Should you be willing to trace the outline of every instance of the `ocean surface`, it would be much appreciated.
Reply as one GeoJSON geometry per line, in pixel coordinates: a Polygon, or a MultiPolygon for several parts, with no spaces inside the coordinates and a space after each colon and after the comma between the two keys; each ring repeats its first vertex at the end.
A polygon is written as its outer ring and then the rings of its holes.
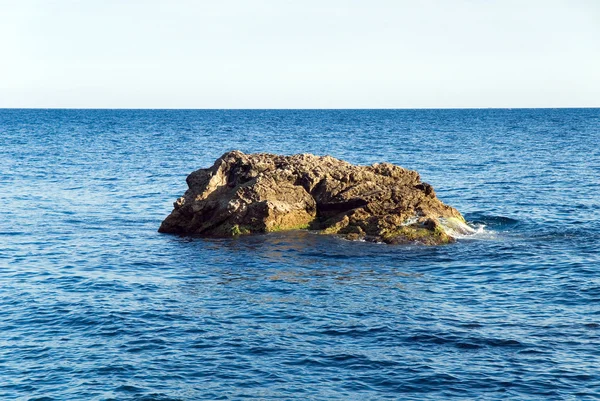
{"type": "Polygon", "coordinates": [[[0,109],[0,400],[6,400],[464,400],[600,400],[600,109],[362,110],[16,110],[0,109]],[[217,240],[161,235],[156,230],[186,189],[185,176],[233,149],[251,152],[328,154],[360,165],[386,161],[419,171],[444,202],[458,208],[479,233],[445,246],[395,246],[349,241],[302,231],[217,240]]]}

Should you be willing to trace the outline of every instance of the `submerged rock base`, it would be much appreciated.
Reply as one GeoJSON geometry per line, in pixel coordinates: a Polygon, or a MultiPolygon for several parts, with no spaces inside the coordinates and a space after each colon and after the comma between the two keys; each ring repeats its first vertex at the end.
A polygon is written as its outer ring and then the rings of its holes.
{"type": "Polygon", "coordinates": [[[174,209],[161,225],[158,232],[212,237],[223,237],[299,229],[318,230],[325,234],[337,234],[351,240],[365,240],[374,242],[440,244],[452,242],[456,227],[465,226],[463,217],[457,210],[440,202],[430,185],[421,181],[418,173],[389,163],[375,164],[371,166],[356,166],[329,156],[322,157],[306,154],[287,156],[268,154],[245,154],[239,151],[231,151],[220,157],[211,168],[196,170],[187,177],[188,191],[174,203],[174,209]],[[449,233],[441,222],[452,222],[453,231],[449,233]]]}

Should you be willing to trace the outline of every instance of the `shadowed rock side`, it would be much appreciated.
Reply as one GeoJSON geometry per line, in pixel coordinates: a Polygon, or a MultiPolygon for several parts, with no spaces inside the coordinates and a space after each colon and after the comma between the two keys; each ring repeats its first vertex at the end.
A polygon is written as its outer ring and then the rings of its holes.
{"type": "Polygon", "coordinates": [[[440,221],[453,223],[453,227],[464,225],[464,219],[458,211],[438,200],[432,187],[421,181],[418,173],[389,163],[375,164],[371,166],[356,166],[330,156],[320,157],[308,154],[285,156],[266,154],[245,154],[239,151],[231,151],[220,157],[211,168],[196,170],[187,177],[188,191],[174,203],[174,209],[161,225],[158,232],[216,237],[309,228],[327,234],[337,234],[352,240],[382,241],[388,243],[407,243],[440,244],[454,241],[440,221]]]}

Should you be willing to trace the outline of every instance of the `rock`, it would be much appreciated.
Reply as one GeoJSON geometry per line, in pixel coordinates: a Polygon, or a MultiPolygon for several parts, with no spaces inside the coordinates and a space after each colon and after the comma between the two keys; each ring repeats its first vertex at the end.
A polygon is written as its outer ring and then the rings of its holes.
{"type": "Polygon", "coordinates": [[[158,232],[212,237],[221,237],[309,228],[327,234],[338,234],[348,239],[392,243],[409,243],[438,244],[452,242],[453,238],[440,222],[452,222],[453,232],[458,232],[456,227],[466,226],[463,218],[457,210],[440,202],[430,185],[421,181],[418,173],[389,163],[382,163],[369,166],[356,166],[329,156],[322,157],[306,154],[287,156],[268,154],[245,154],[239,151],[224,153],[210,168],[197,170],[187,177],[188,191],[174,203],[174,209],[161,225],[158,232]]]}

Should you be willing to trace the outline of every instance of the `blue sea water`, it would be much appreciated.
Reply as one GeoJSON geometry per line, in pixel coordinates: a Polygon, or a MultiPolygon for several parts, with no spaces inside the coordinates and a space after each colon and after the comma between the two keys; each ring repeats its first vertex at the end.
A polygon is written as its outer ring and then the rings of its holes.
{"type": "Polygon", "coordinates": [[[13,110],[0,111],[0,400],[281,400],[434,400],[463,399],[584,400],[600,399],[600,109],[464,110],[13,110]],[[348,241],[301,231],[218,240],[180,237],[156,233],[161,221],[172,210],[172,202],[186,190],[185,177],[231,149],[253,152],[329,154],[360,165],[388,161],[419,171],[443,201],[458,208],[480,233],[447,246],[393,246],[348,241]]]}

